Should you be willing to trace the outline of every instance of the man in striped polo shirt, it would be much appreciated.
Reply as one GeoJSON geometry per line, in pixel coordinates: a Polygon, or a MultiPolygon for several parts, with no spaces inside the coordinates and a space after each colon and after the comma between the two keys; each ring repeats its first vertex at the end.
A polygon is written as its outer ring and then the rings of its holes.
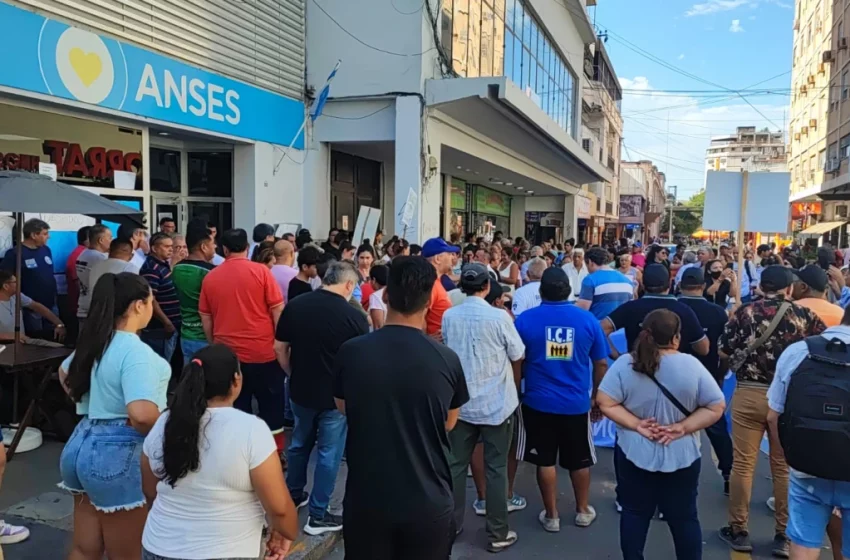
{"type": "Polygon", "coordinates": [[[576,305],[581,308],[589,311],[600,321],[606,317],[618,307],[632,299],[634,291],[634,287],[628,277],[617,271],[606,266],[608,255],[605,249],[596,247],[586,252],[585,260],[589,273],[582,282],[581,288],[576,305]]]}
{"type": "Polygon", "coordinates": [[[159,232],[150,237],[150,252],[140,270],[140,275],[144,277],[150,285],[153,296],[153,316],[147,328],[142,331],[141,338],[146,343],[158,354],[170,362],[175,349],[179,330],[181,326],[181,316],[179,300],[171,278],[171,272],[169,261],[173,252],[173,239],[166,233],[159,232]]]}

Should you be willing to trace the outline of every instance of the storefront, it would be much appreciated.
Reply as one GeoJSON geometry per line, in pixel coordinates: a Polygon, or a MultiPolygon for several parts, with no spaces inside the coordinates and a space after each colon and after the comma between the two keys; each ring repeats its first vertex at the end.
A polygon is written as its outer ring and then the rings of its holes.
{"type": "Polygon", "coordinates": [[[562,243],[564,241],[563,236],[564,216],[564,212],[525,212],[525,238],[533,245],[539,245],[544,242],[562,243]]]}
{"type": "Polygon", "coordinates": [[[511,196],[479,185],[471,184],[457,178],[452,178],[448,187],[450,191],[449,196],[450,207],[449,224],[449,236],[456,235],[461,239],[468,233],[474,232],[476,236],[491,239],[495,232],[500,231],[507,236],[513,235],[510,230],[511,196]]]}

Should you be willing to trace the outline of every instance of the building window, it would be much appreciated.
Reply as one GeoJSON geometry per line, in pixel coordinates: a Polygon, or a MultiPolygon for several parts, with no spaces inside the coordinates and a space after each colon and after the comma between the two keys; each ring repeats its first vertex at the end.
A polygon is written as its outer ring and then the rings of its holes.
{"type": "Polygon", "coordinates": [[[828,157],[830,162],[837,161],[838,155],[838,142],[833,142],[835,143],[830,144],[828,148],[828,157]]]}
{"type": "Polygon", "coordinates": [[[848,71],[844,71],[841,76],[841,88],[840,86],[841,92],[842,100],[846,100],[848,97],[848,71]]]}
{"type": "Polygon", "coordinates": [[[233,157],[231,152],[189,152],[188,157],[189,187],[189,196],[224,197],[233,197],[233,157]]]}
{"type": "Polygon", "coordinates": [[[842,160],[850,157],[850,135],[846,135],[840,139],[840,157],[842,160]]]}

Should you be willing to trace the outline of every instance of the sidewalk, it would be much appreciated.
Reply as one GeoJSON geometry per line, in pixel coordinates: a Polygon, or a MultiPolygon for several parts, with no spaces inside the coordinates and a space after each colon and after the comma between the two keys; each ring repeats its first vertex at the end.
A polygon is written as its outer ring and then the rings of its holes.
{"type": "MultiPolygon", "coordinates": [[[[6,560],[40,560],[65,557],[70,544],[73,526],[73,502],[71,496],[58,490],[55,485],[59,479],[58,462],[63,444],[47,440],[42,447],[32,452],[20,454],[8,465],[0,494],[0,510],[8,523],[27,526],[31,532],[30,538],[22,543],[6,546],[2,549],[6,560]]],[[[301,532],[287,559],[298,560],[319,560],[331,551],[341,537],[341,532],[312,537],[301,532]]],[[[341,513],[347,469],[343,462],[330,507],[333,513],[341,513]]],[[[303,527],[306,522],[307,514],[306,507],[299,510],[299,526],[303,527]]],[[[312,458],[308,471],[308,488],[312,485],[313,462],[312,458]]]]}

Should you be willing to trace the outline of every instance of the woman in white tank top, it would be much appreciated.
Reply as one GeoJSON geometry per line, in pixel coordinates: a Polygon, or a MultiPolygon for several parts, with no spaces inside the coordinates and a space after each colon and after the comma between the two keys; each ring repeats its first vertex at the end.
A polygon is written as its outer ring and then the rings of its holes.
{"type": "Polygon", "coordinates": [[[516,287],[521,286],[521,280],[519,276],[519,268],[516,262],[512,260],[509,251],[502,251],[501,256],[501,261],[499,265],[499,282],[508,292],[513,293],[516,287]]]}

